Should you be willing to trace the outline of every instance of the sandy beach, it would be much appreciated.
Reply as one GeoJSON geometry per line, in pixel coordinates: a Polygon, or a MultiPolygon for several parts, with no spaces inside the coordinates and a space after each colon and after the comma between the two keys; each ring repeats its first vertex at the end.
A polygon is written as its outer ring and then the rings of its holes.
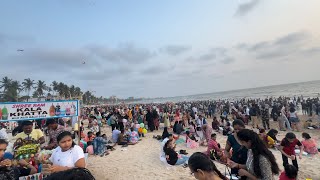
{"type": "MultiPolygon", "coordinates": [[[[120,146],[116,146],[116,150],[111,152],[110,155],[104,157],[94,156],[89,156],[88,161],[87,168],[93,173],[97,180],[121,180],[130,179],[139,180],[144,179],[167,180],[190,180],[195,179],[191,174],[189,168],[184,168],[181,166],[169,166],[159,160],[160,151],[160,142],[152,138],[155,135],[162,135],[162,130],[151,133],[147,133],[146,137],[136,145],[123,148],[120,146]]],[[[299,180],[310,178],[313,180],[320,180],[320,155],[312,157],[305,156],[300,160],[298,160],[300,170],[299,173],[299,180]]],[[[177,144],[177,150],[186,149],[190,156],[193,152],[202,152],[206,150],[206,147],[200,147],[196,149],[191,149],[187,148],[185,143],[177,144]]],[[[279,167],[283,170],[281,154],[280,151],[271,149],[277,160],[279,167]]],[[[319,130],[304,130],[307,132],[320,143],[320,134],[319,130]]],[[[224,148],[227,137],[220,134],[218,134],[217,140],[224,148]]],[[[110,127],[103,127],[102,132],[107,134],[109,138],[111,132],[110,127]]],[[[225,171],[225,166],[219,163],[215,163],[219,170],[224,173],[225,171]]],[[[279,140],[283,138],[286,132],[279,132],[278,137],[279,140]]],[[[295,133],[300,141],[302,139],[301,134],[303,132],[295,132],[295,133]]],[[[271,122],[272,127],[277,127],[277,122],[271,122]]],[[[185,139],[185,136],[179,137],[185,139]]],[[[212,123],[210,119],[208,123],[212,123]]],[[[249,125],[247,128],[251,128],[249,125]]],[[[275,176],[277,180],[279,178],[275,176]]]]}

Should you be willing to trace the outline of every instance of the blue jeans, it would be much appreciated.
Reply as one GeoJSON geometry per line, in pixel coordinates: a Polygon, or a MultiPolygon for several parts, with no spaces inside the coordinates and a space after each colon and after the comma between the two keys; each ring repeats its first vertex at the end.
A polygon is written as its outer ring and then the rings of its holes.
{"type": "Polygon", "coordinates": [[[282,116],[282,117],[284,121],[284,125],[290,130],[292,130],[291,125],[290,127],[290,123],[286,116],[282,116]]]}
{"type": "Polygon", "coordinates": [[[184,164],[189,162],[187,162],[189,158],[189,157],[185,155],[182,155],[182,157],[178,159],[175,165],[179,165],[184,164]]]}

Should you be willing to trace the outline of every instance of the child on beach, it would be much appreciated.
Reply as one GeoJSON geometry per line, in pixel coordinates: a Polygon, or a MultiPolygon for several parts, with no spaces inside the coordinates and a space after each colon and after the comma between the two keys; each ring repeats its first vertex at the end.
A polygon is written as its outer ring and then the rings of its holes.
{"type": "Polygon", "coordinates": [[[197,142],[198,141],[194,136],[194,135],[189,132],[191,131],[186,131],[186,143],[188,139],[190,139],[197,142]]]}
{"type": "Polygon", "coordinates": [[[211,133],[211,138],[208,142],[207,152],[206,150],[205,154],[213,160],[220,160],[221,156],[222,158],[223,152],[221,149],[221,148],[220,144],[216,141],[217,137],[217,136],[214,132],[212,135],[211,133]]]}
{"type": "Polygon", "coordinates": [[[284,167],[289,164],[288,159],[288,158],[292,160],[293,165],[299,170],[298,165],[298,164],[295,153],[295,148],[296,144],[300,149],[299,158],[302,159],[303,147],[300,141],[296,138],[295,134],[290,132],[291,133],[287,133],[285,137],[281,142],[280,147],[279,149],[282,154],[283,164],[284,167]]]}
{"type": "Polygon", "coordinates": [[[133,143],[137,143],[139,140],[139,135],[137,131],[135,131],[133,127],[131,127],[130,142],[133,143]]]}
{"type": "Polygon", "coordinates": [[[186,131],[186,143],[188,148],[192,148],[192,149],[200,147],[198,146],[200,145],[196,142],[199,141],[192,135],[191,135],[189,131],[186,131]]]}
{"type": "Polygon", "coordinates": [[[85,136],[84,141],[88,143],[89,142],[93,142],[93,141],[95,137],[93,134],[93,132],[89,131],[87,134],[87,136],[85,136]]]}
{"type": "Polygon", "coordinates": [[[87,143],[86,153],[88,153],[90,155],[94,155],[93,141],[92,143],[92,141],[87,143]]]}
{"type": "Polygon", "coordinates": [[[265,139],[265,140],[267,144],[268,148],[273,148],[277,146],[277,143],[278,141],[276,137],[278,133],[278,131],[274,129],[271,129],[267,134],[267,139],[265,139]]]}
{"type": "Polygon", "coordinates": [[[283,171],[279,177],[279,180],[296,180],[297,178],[298,172],[296,167],[292,165],[288,165],[285,167],[285,171],[283,171]]]}

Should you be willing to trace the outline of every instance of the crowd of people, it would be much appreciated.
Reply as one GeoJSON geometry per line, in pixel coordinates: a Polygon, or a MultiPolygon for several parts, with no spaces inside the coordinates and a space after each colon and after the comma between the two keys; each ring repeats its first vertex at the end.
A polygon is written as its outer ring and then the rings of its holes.
{"type": "Polygon", "coordinates": [[[212,160],[225,164],[231,169],[228,177],[235,176],[250,179],[272,179],[275,174],[279,174],[282,179],[295,179],[299,170],[297,157],[302,158],[303,152],[312,155],[319,153],[316,141],[307,133],[302,134],[303,140],[299,141],[293,131],[301,131],[303,128],[297,112],[301,110],[308,118],[308,122],[312,122],[311,128],[319,128],[320,118],[320,98],[306,99],[302,97],[295,98],[279,97],[280,98],[256,99],[243,99],[235,101],[221,100],[155,104],[124,104],[103,106],[87,107],[82,109],[80,129],[73,127],[73,131],[63,122],[58,119],[48,119],[43,123],[28,121],[21,122],[13,132],[13,149],[15,150],[29,143],[37,144],[42,152],[51,151],[50,155],[42,159],[33,156],[39,155],[34,153],[27,156],[23,156],[16,161],[17,156],[12,152],[5,152],[8,142],[0,137],[0,177],[4,177],[10,174],[15,178],[40,173],[48,175],[48,179],[60,176],[67,172],[90,174],[86,168],[85,154],[103,156],[109,155],[111,151],[115,150],[117,145],[124,147],[138,144],[148,132],[160,132],[163,128],[162,135],[153,137],[161,142],[161,158],[169,165],[181,165],[189,168],[192,174],[198,179],[207,179],[211,177],[218,179],[227,179],[227,177],[218,170],[212,160]],[[186,147],[195,149],[201,146],[208,147],[206,151],[188,156],[186,150],[176,151],[176,144],[181,138],[185,136],[186,147]],[[282,154],[284,172],[280,173],[280,169],[270,148],[279,150],[282,154]],[[227,136],[226,146],[222,147],[217,141],[218,136],[227,136]],[[277,135],[281,131],[288,131],[284,139],[278,140],[277,135]],[[112,134],[103,134],[104,125],[112,130],[112,134]],[[271,128],[270,119],[278,122],[278,128],[271,128]],[[76,145],[74,140],[79,131],[80,144],[76,145]],[[208,118],[212,119],[211,125],[208,118]],[[300,149],[295,149],[296,145],[300,149]]]}
{"type": "MultiPolygon", "coordinates": [[[[318,128],[320,120],[320,102],[318,98],[311,99],[279,97],[280,98],[256,99],[244,99],[237,101],[228,101],[224,100],[155,104],[139,104],[125,105],[123,104],[103,107],[85,108],[83,115],[95,114],[104,118],[110,125],[113,131],[119,131],[125,134],[128,128],[139,133],[135,127],[141,123],[145,124],[146,128],[151,132],[159,130],[160,122],[164,127],[162,136],[154,137],[162,141],[162,156],[169,165],[181,165],[185,166],[190,160],[183,150],[177,153],[175,141],[178,141],[182,133],[186,137],[185,142],[189,148],[196,148],[200,145],[207,146],[207,151],[202,153],[210,159],[217,160],[223,163],[228,164],[231,169],[230,174],[247,177],[251,179],[257,178],[268,179],[280,173],[274,157],[269,148],[274,148],[279,150],[282,154],[284,168],[299,171],[298,166],[295,145],[299,146],[300,150],[297,156],[300,158],[303,152],[313,155],[318,153],[316,141],[310,137],[309,133],[303,133],[304,140],[300,142],[291,131],[294,130],[301,131],[302,129],[299,117],[296,111],[301,110],[308,115],[308,120],[315,122],[314,128],[318,128]],[[228,136],[226,147],[222,149],[216,139],[219,134],[228,136]],[[289,131],[281,142],[277,140],[278,131],[289,131]],[[278,128],[273,130],[270,126],[270,118],[278,122],[278,128]],[[208,124],[207,118],[213,118],[212,124],[208,124]],[[245,129],[249,122],[253,129],[245,129]],[[292,159],[293,165],[289,165],[288,159],[292,159]],[[259,167],[269,171],[262,171],[254,167],[259,167]],[[173,131],[170,134],[169,129],[173,131]],[[237,135],[240,131],[240,137],[237,135]]],[[[282,177],[290,175],[281,174],[282,177]]]]}

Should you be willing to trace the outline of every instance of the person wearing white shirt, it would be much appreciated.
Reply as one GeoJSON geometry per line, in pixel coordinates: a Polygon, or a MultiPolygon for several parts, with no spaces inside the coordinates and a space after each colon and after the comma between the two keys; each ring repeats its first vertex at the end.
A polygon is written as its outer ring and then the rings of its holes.
{"type": "Polygon", "coordinates": [[[172,134],[168,134],[170,135],[164,139],[163,140],[161,143],[161,157],[159,158],[164,158],[165,160],[166,156],[164,151],[163,150],[163,149],[165,145],[168,140],[173,140],[173,135],[172,134]]]}
{"type": "Polygon", "coordinates": [[[74,168],[85,168],[85,162],[83,149],[79,146],[77,145],[73,142],[71,133],[69,131],[65,131],[61,133],[57,136],[58,146],[59,144],[59,146],[53,150],[53,152],[49,160],[51,161],[53,165],[49,165],[46,169],[46,171],[48,171],[52,173],[56,172],[63,171],[74,168]]]}

